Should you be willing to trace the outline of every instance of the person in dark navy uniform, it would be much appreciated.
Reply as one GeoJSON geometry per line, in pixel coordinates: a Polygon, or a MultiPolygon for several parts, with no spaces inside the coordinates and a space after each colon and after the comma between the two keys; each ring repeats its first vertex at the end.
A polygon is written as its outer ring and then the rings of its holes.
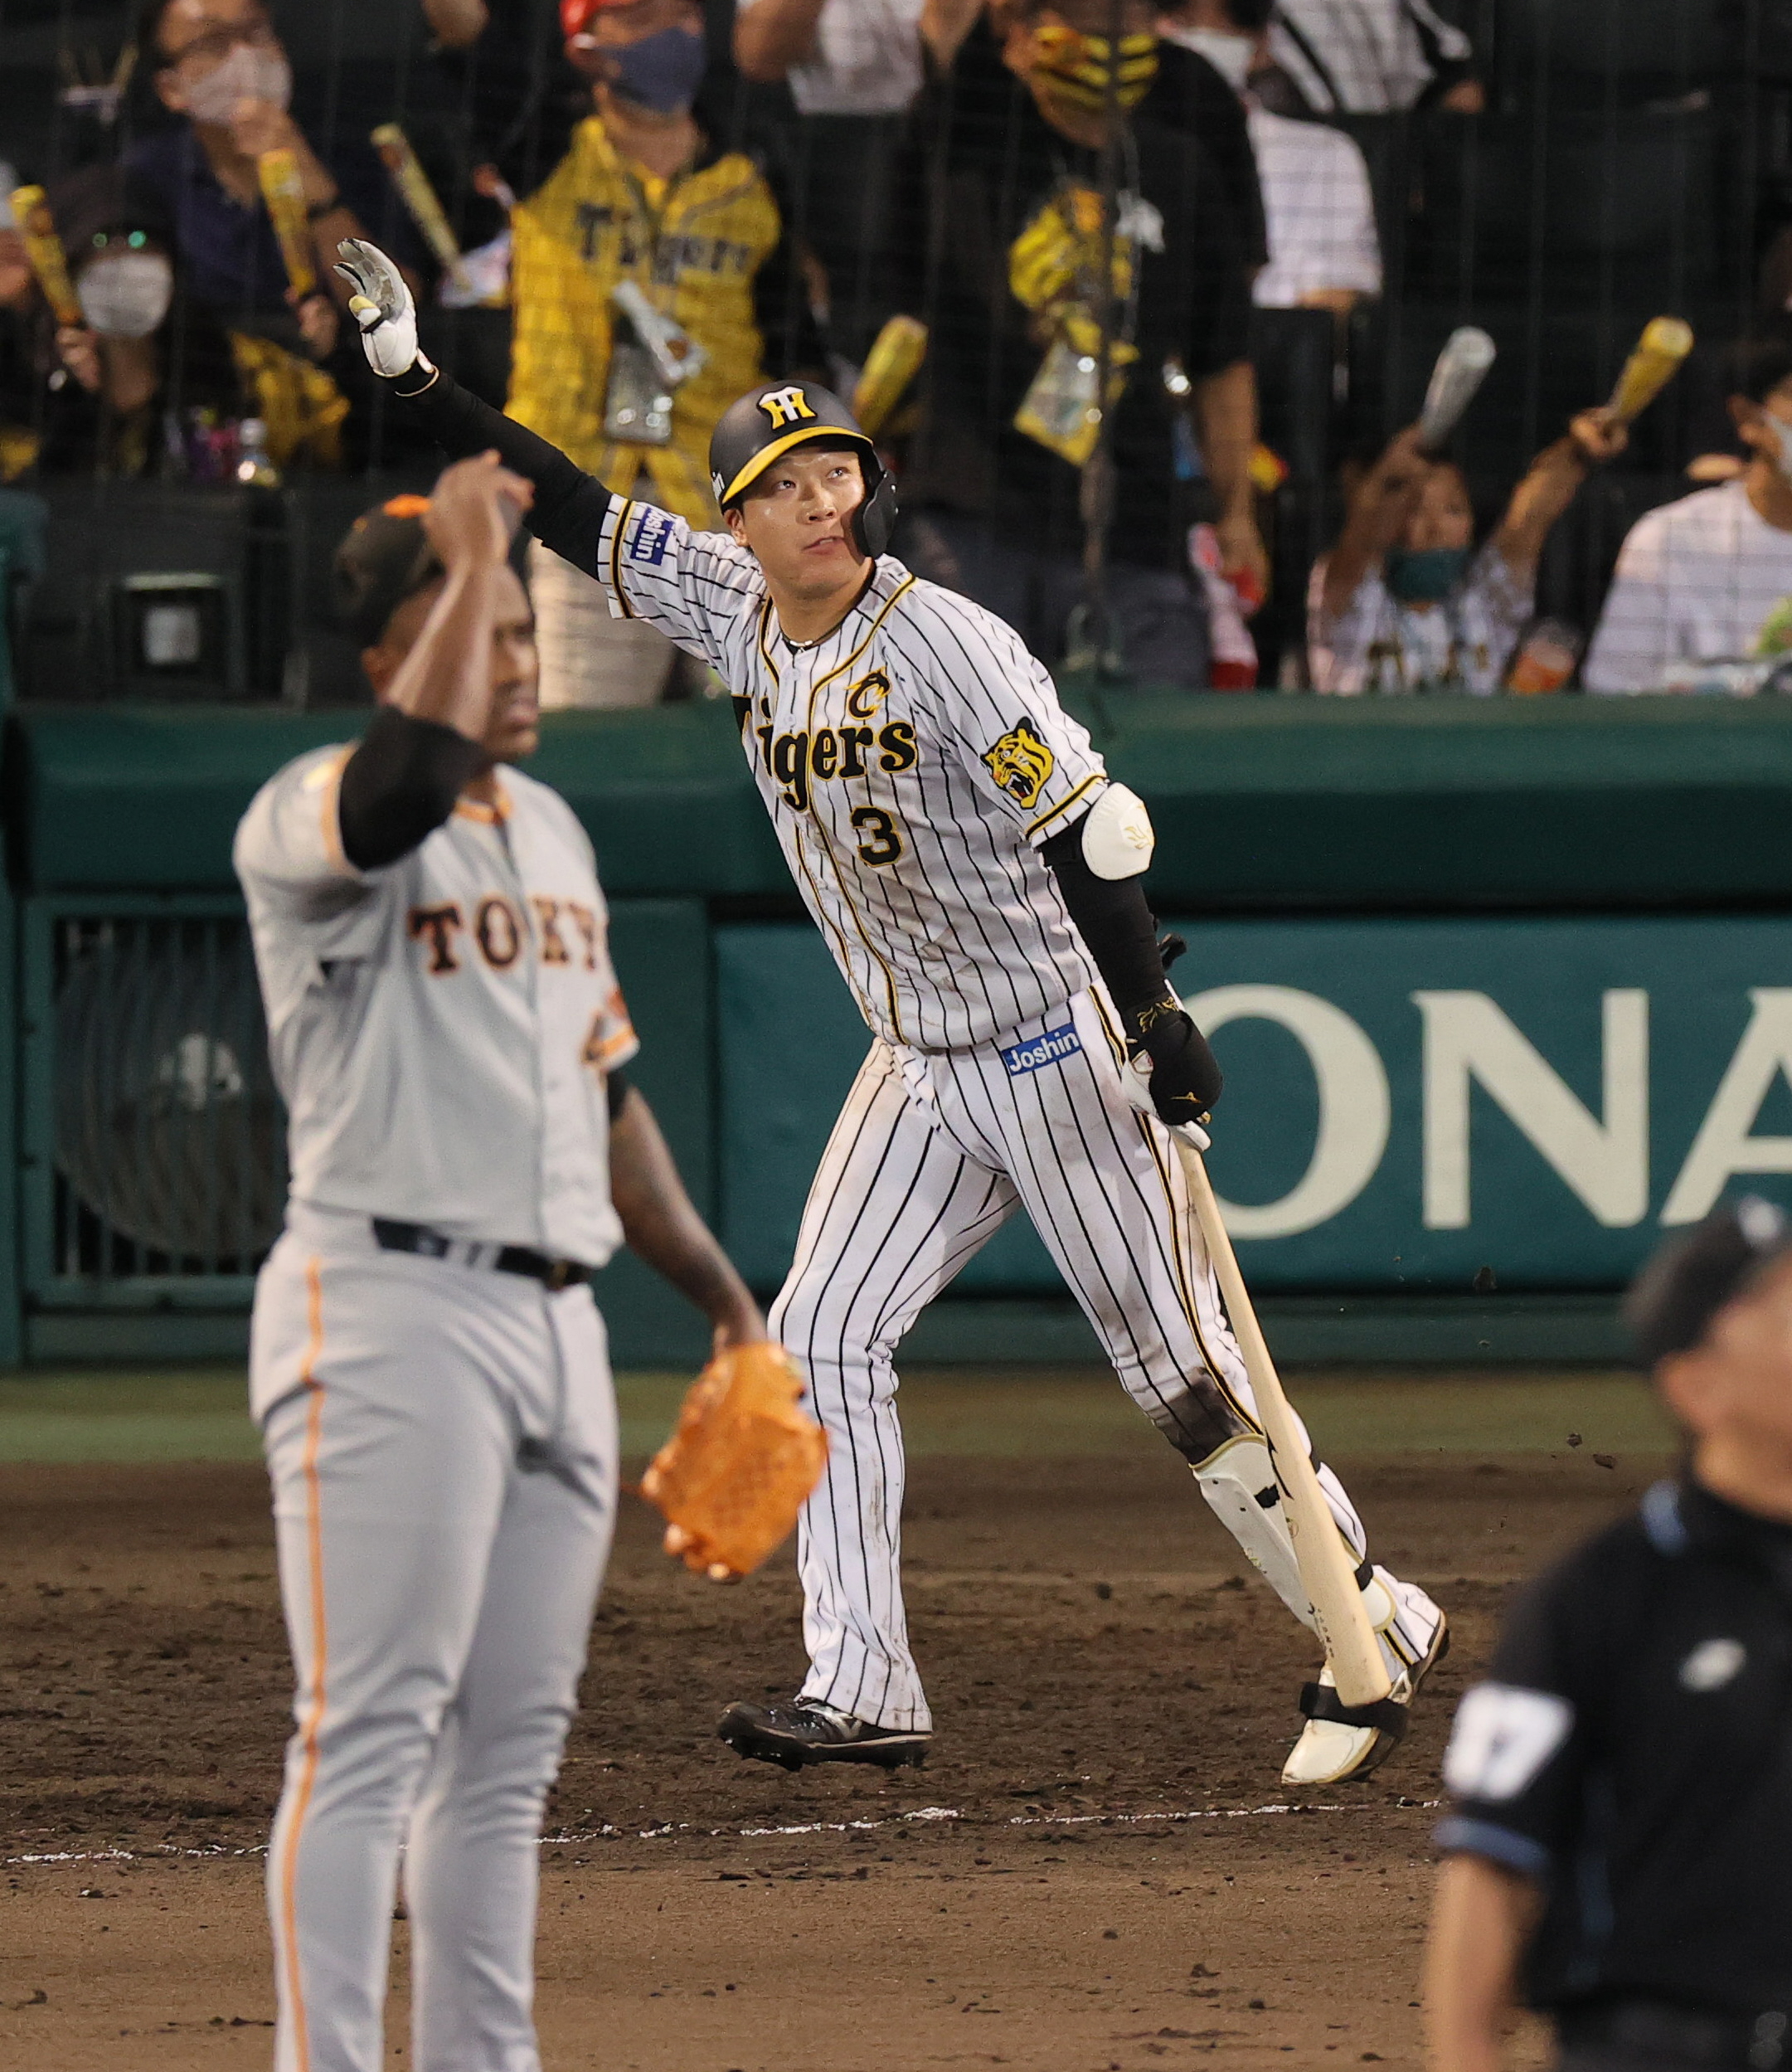
{"type": "Polygon", "coordinates": [[[1494,2072],[1505,2019],[1520,1999],[1553,2019],[1564,2072],[1675,2072],[1707,2067],[1766,2072],[1792,2065],[1792,1229],[1778,1208],[1745,1198],[1665,1248],[1638,1278],[1625,1311],[1640,1358],[1687,1441],[1680,1471],[1649,1491],[1638,1512],[1586,1544],[1527,1588],[1512,1613],[1488,1676],[1464,1697],[1444,1763],[1452,1807],[1435,1837],[1445,1856],[1434,1911],[1427,1985],[1433,2072],[1494,2072]]]}

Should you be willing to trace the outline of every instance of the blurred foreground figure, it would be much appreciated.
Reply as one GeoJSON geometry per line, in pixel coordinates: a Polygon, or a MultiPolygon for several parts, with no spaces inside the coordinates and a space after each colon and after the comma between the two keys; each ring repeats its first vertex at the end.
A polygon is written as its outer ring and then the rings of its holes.
{"type": "Polygon", "coordinates": [[[1719,2067],[1775,2072],[1792,2043],[1792,1240],[1781,1210],[1746,1198],[1664,1248],[1636,1282],[1626,1311],[1639,1356],[1688,1443],[1680,1472],[1649,1490],[1639,1510],[1552,1569],[1518,1603],[1485,1680],[1464,1698],[1444,1765],[1454,1808],[1436,1834],[1447,1858],[1439,1880],[1428,1967],[1433,2072],[1494,2072],[1504,2023],[1518,1999],[1553,2018],[1564,2072],[1671,2072],[1719,2067]]]}

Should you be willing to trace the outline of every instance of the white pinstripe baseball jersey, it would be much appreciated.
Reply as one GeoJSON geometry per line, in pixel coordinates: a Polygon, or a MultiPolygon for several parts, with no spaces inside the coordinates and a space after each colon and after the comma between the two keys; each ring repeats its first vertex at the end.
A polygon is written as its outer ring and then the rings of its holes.
{"type": "Polygon", "coordinates": [[[693,533],[684,521],[650,505],[615,499],[605,518],[597,562],[621,615],[645,618],[715,668],[733,694],[745,750],[794,880],[872,1029],[886,1040],[927,1052],[972,1048],[1064,1004],[1089,986],[1095,975],[1038,846],[1098,798],[1108,779],[1085,729],[1061,709],[1050,677],[1008,626],[979,606],[881,557],[860,601],[825,640],[798,648],[782,637],[757,561],[726,535],[693,533]]]}

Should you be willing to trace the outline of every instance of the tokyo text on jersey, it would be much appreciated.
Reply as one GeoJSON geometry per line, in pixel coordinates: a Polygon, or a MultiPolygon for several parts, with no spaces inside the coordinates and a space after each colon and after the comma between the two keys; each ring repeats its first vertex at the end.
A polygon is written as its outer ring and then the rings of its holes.
{"type": "Polygon", "coordinates": [[[594,1267],[607,1261],[621,1238],[608,1189],[608,1121],[604,1079],[638,1048],[608,952],[607,913],[589,841],[571,810],[552,790],[516,771],[504,771],[496,807],[463,799],[447,823],[394,866],[360,873],[342,855],[336,796],[348,747],[316,750],[282,770],[258,795],[240,826],[236,849],[263,985],[274,1074],[289,1111],[293,1196],[313,1206],[417,1222],[457,1238],[526,1244],[594,1267]]]}

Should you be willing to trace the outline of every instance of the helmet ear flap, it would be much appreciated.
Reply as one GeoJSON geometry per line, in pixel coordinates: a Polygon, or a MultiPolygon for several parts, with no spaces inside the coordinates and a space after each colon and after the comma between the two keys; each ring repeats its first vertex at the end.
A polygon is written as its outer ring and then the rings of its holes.
{"type": "Polygon", "coordinates": [[[852,513],[851,525],[855,542],[862,554],[873,562],[887,551],[898,513],[895,480],[891,473],[876,460],[869,458],[861,463],[868,477],[876,470],[867,495],[852,513]]]}

